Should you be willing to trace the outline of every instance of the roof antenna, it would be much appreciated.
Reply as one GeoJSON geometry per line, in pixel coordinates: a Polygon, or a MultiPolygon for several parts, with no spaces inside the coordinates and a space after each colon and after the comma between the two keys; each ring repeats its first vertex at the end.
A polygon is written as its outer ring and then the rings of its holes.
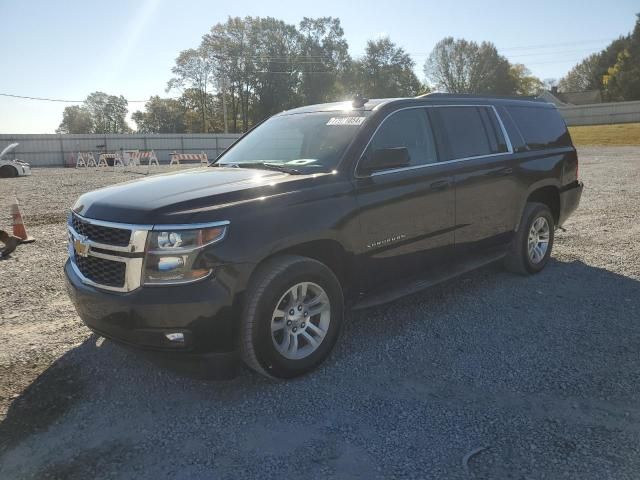
{"type": "Polygon", "coordinates": [[[355,108],[363,108],[365,105],[369,100],[368,98],[365,98],[358,94],[356,94],[353,99],[352,102],[352,107],[355,108]]]}

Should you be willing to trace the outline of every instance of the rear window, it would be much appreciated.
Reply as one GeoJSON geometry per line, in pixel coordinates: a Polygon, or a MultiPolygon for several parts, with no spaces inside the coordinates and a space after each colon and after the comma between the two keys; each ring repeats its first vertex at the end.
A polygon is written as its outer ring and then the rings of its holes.
{"type": "Polygon", "coordinates": [[[505,140],[494,113],[493,109],[486,107],[438,107],[433,109],[432,113],[436,118],[448,146],[448,154],[446,160],[474,157],[506,152],[507,148],[505,140]]]}
{"type": "Polygon", "coordinates": [[[531,149],[536,149],[571,146],[571,140],[565,123],[557,110],[553,108],[549,108],[518,106],[508,106],[506,108],[522,135],[527,145],[531,149]]]}

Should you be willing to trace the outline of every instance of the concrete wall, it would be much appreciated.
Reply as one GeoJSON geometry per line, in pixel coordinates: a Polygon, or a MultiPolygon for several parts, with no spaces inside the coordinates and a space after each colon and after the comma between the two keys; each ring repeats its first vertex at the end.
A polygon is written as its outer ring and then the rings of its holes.
{"type": "Polygon", "coordinates": [[[72,153],[76,155],[80,151],[84,152],[93,151],[97,161],[97,153],[101,152],[97,145],[106,145],[106,150],[110,152],[121,150],[154,150],[160,163],[168,163],[170,153],[175,151],[181,153],[199,153],[203,151],[207,153],[209,159],[214,159],[238,138],[239,134],[159,134],[155,135],[131,134],[113,134],[105,135],[89,134],[85,135],[81,134],[60,135],[56,134],[0,134],[0,151],[5,148],[8,144],[16,142],[20,144],[12,153],[8,154],[8,159],[17,158],[28,162],[33,166],[62,166],[69,162],[72,153]]]}
{"type": "Polygon", "coordinates": [[[632,101],[630,102],[617,102],[575,106],[564,106],[558,108],[568,125],[586,125],[609,124],[621,123],[640,122],[640,101],[632,101]]]}

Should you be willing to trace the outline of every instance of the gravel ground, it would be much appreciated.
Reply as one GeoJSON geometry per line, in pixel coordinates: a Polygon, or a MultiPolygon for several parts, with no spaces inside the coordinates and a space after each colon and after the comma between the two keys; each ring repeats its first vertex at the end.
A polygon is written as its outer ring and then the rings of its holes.
{"type": "Polygon", "coordinates": [[[341,340],[328,362],[312,375],[291,382],[274,382],[245,371],[232,381],[210,382],[187,378],[152,365],[138,355],[91,335],[78,319],[64,291],[62,268],[65,257],[65,210],[81,192],[137,175],[117,173],[87,173],[61,169],[35,169],[32,178],[0,181],[0,199],[17,192],[35,244],[22,246],[10,259],[0,262],[0,478],[207,478],[515,478],[636,479],[640,477],[640,171],[640,148],[581,149],[580,175],[587,185],[580,208],[557,235],[553,260],[542,274],[524,279],[492,266],[385,306],[350,314],[341,340]]]}

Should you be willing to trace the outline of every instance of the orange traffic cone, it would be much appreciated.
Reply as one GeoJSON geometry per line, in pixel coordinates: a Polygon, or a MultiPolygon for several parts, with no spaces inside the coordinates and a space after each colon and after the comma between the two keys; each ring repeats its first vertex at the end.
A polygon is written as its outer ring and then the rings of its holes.
{"type": "Polygon", "coordinates": [[[30,243],[35,241],[35,239],[28,235],[23,221],[18,202],[17,197],[12,205],[13,231],[13,235],[21,239],[21,243],[30,243]]]}

